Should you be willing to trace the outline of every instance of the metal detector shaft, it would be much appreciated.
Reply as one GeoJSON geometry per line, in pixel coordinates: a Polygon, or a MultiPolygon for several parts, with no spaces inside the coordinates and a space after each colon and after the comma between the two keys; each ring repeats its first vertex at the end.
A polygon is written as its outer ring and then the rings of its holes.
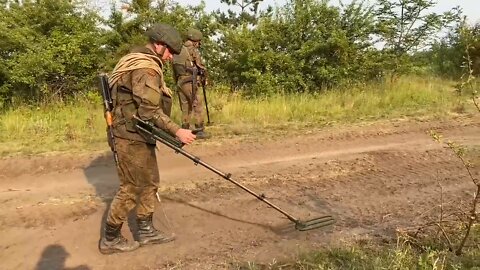
{"type": "Polygon", "coordinates": [[[207,124],[209,125],[211,124],[210,119],[209,111],[208,107],[208,103],[206,89],[206,85],[204,80],[202,83],[202,88],[204,99],[205,106],[207,115],[207,124]]]}
{"type": "Polygon", "coordinates": [[[240,183],[231,178],[231,173],[225,173],[214,167],[204,162],[199,158],[193,155],[169,141],[151,132],[150,127],[148,124],[137,118],[137,128],[146,133],[151,134],[152,138],[161,142],[167,146],[172,149],[193,161],[195,165],[199,164],[234,184],[250,194],[254,196],[258,199],[264,202],[287,217],[287,218],[293,222],[298,222],[298,219],[297,219],[288,213],[269,201],[263,196],[256,193],[240,183]]]}
{"type": "MultiPolygon", "coordinates": [[[[182,149],[175,146],[175,145],[159,136],[152,134],[153,139],[157,140],[161,142],[167,146],[175,150],[175,153],[179,153],[183,155],[189,159],[192,160],[195,165],[199,164],[222,177],[227,180],[254,196],[258,199],[264,202],[279,212],[283,214],[290,220],[295,223],[299,221],[297,219],[277,206],[266,199],[265,197],[254,192],[245,186],[234,180],[232,178],[230,173],[225,173],[214,167],[204,162],[197,157],[182,149]]],[[[138,125],[136,127],[144,132],[148,133],[148,130],[138,125]]]]}

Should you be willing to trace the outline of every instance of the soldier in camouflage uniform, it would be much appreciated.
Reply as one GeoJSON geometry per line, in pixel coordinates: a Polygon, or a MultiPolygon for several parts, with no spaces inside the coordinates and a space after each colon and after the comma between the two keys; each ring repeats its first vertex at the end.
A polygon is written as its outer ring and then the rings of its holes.
{"type": "Polygon", "coordinates": [[[134,49],[120,60],[111,75],[109,81],[113,102],[113,131],[118,154],[118,167],[120,182],[120,187],[112,202],[107,216],[104,235],[100,242],[99,248],[102,253],[106,254],[136,250],[140,245],[163,243],[174,240],[174,235],[161,232],[154,227],[152,221],[159,181],[159,175],[155,151],[155,142],[142,134],[136,129],[133,117],[134,115],[144,120],[152,122],[158,127],[176,136],[184,143],[189,144],[196,138],[189,129],[182,129],[169,118],[171,106],[171,90],[165,86],[162,69],[164,62],[172,59],[172,55],[180,52],[182,45],[180,34],[171,26],[164,24],[156,24],[146,32],[149,42],[146,46],[134,49]],[[136,219],[138,227],[138,241],[129,242],[121,234],[122,224],[127,220],[127,214],[136,206],[136,219]]]}
{"type": "Polygon", "coordinates": [[[193,29],[189,29],[187,32],[187,39],[184,43],[180,54],[174,56],[173,61],[173,67],[175,80],[179,89],[178,93],[181,106],[182,116],[182,128],[190,129],[190,122],[193,115],[195,123],[196,135],[198,139],[208,138],[209,136],[204,130],[203,102],[199,96],[199,89],[201,80],[206,80],[206,69],[200,54],[199,51],[200,43],[203,36],[199,30],[193,29]],[[193,74],[198,73],[196,80],[196,85],[193,85],[193,74]]]}

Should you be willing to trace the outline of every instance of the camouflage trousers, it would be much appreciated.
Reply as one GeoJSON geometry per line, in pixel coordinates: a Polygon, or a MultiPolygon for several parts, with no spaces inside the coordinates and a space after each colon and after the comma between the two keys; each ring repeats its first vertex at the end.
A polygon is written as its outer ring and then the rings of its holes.
{"type": "Polygon", "coordinates": [[[155,145],[147,144],[143,142],[133,141],[119,138],[115,138],[117,148],[119,164],[117,168],[120,180],[120,187],[115,196],[111,204],[107,217],[107,223],[114,225],[119,225],[126,221],[129,212],[136,207],[136,214],[137,218],[143,218],[151,215],[154,211],[154,207],[157,199],[156,194],[159,184],[159,174],[157,162],[155,154],[155,145]]]}
{"type": "Polygon", "coordinates": [[[199,125],[203,125],[204,120],[203,119],[203,104],[200,93],[202,88],[198,87],[197,86],[196,95],[194,99],[192,97],[192,83],[188,82],[183,84],[179,89],[178,94],[180,102],[180,105],[182,113],[182,124],[189,124],[193,116],[195,123],[193,124],[199,125]]]}

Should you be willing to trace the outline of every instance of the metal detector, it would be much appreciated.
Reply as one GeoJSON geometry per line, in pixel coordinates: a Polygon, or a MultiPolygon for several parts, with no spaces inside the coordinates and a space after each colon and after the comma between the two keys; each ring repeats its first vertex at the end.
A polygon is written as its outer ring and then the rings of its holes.
{"type": "Polygon", "coordinates": [[[175,151],[175,153],[179,153],[193,161],[195,165],[199,164],[234,184],[255,197],[259,200],[265,203],[285,216],[292,222],[295,224],[295,229],[299,231],[307,231],[327,226],[335,223],[334,218],[330,215],[323,216],[307,220],[302,220],[298,219],[266,199],[264,194],[259,195],[240,183],[231,178],[231,173],[225,173],[204,162],[197,157],[182,149],[183,145],[184,144],[164,131],[156,127],[151,123],[142,120],[135,116],[136,121],[136,125],[139,130],[146,135],[162,143],[175,151]]]}

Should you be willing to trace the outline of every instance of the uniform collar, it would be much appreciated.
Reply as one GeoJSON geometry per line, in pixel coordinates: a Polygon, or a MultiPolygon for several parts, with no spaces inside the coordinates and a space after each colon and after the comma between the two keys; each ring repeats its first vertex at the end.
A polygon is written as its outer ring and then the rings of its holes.
{"type": "MultiPolygon", "coordinates": [[[[134,53],[141,53],[155,56],[160,59],[160,56],[155,53],[152,49],[147,46],[138,46],[136,47],[135,47],[129,52],[134,53]]],[[[161,66],[163,66],[163,63],[161,62],[159,63],[157,63],[161,66]]],[[[154,61],[158,62],[157,60],[154,61]]]]}

